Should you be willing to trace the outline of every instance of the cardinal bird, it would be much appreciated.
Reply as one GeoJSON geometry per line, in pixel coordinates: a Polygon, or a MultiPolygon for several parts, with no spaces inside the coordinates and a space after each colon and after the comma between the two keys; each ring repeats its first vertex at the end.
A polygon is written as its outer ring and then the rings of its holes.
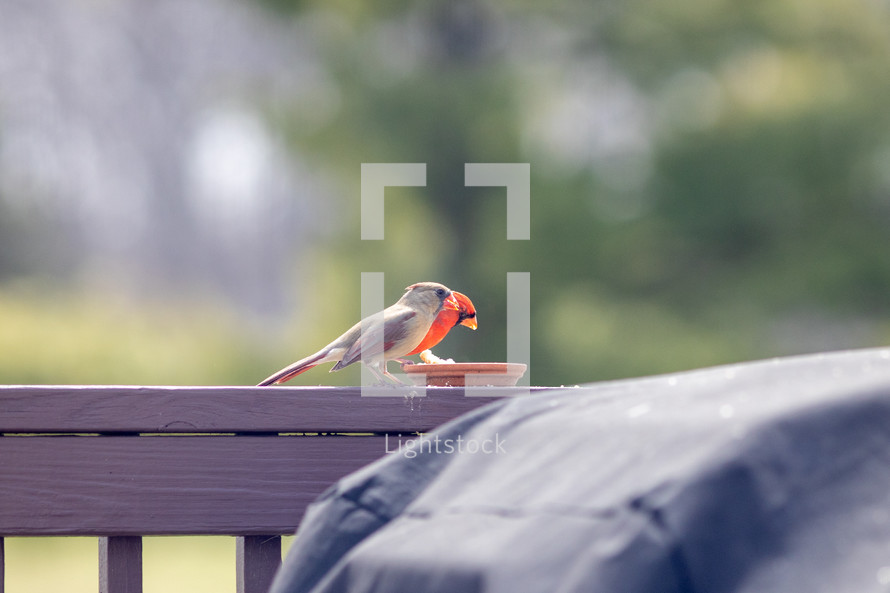
{"type": "Polygon", "coordinates": [[[408,356],[420,353],[424,350],[432,348],[438,344],[450,330],[460,324],[468,327],[473,330],[477,329],[476,311],[471,300],[465,295],[454,290],[452,294],[458,304],[457,310],[446,306],[440,311],[423,340],[412,351],[407,353],[408,356]]]}
{"type": "Polygon", "coordinates": [[[326,362],[336,362],[330,372],[337,371],[365,357],[368,368],[382,380],[387,377],[395,382],[401,383],[386,370],[386,362],[404,356],[414,349],[423,340],[440,311],[447,308],[459,312],[459,305],[451,290],[439,283],[423,282],[406,287],[406,292],[396,303],[384,310],[382,322],[378,314],[361,321],[328,345],[314,354],[296,362],[270,376],[258,385],[264,386],[282,383],[313,367],[326,362]],[[364,349],[377,350],[382,340],[382,352],[364,352],[364,349]]]}

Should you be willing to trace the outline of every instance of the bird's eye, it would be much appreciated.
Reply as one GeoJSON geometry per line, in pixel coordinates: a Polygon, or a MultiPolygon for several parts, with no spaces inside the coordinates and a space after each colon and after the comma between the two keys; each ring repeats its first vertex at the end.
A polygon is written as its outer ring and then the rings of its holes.
{"type": "Polygon", "coordinates": [[[436,295],[441,298],[442,297],[446,296],[446,292],[444,289],[440,288],[439,288],[437,289],[436,290],[436,295]]]}

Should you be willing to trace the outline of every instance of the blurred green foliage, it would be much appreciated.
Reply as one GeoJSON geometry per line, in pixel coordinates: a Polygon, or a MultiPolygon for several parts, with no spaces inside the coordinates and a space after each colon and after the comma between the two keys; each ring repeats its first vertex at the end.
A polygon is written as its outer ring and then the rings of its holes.
{"type": "MultiPolygon", "coordinates": [[[[785,0],[749,3],[636,1],[620,3],[560,2],[539,10],[526,4],[440,3],[354,12],[325,37],[332,71],[343,99],[337,114],[308,135],[283,123],[292,141],[345,181],[342,211],[355,213],[360,162],[428,162],[428,187],[386,190],[387,241],[380,245],[360,243],[354,213],[350,229],[329,249],[330,266],[344,272],[318,288],[328,294],[356,286],[359,270],[384,270],[396,289],[414,279],[433,277],[471,295],[479,310],[480,328],[474,335],[458,329],[439,348],[462,360],[504,359],[505,277],[508,271],[532,272],[532,374],[534,384],[561,384],[651,373],[796,352],[880,344],[887,340],[890,278],[890,112],[885,105],[890,83],[890,22],[886,3],[785,0]],[[538,110],[559,109],[561,96],[581,90],[581,101],[594,101],[598,87],[616,83],[628,87],[624,104],[636,104],[647,140],[602,156],[583,142],[568,156],[528,139],[538,110]],[[530,162],[532,174],[532,241],[506,242],[503,190],[463,187],[464,162],[530,162]],[[419,64],[393,75],[392,56],[378,56],[375,45],[393,23],[420,23],[422,44],[404,48],[419,64]]],[[[594,113],[563,114],[581,137],[594,113]]],[[[635,125],[618,115],[601,132],[635,125]]]]}
{"type": "MultiPolygon", "coordinates": [[[[557,385],[639,375],[783,354],[886,343],[890,286],[890,124],[890,5],[881,0],[825,0],[558,2],[543,6],[522,2],[435,1],[423,4],[244,0],[288,21],[315,46],[329,87],[324,118],[306,113],[319,103],[268,104],[267,116],[292,148],[342,196],[332,207],[343,227],[314,248],[292,255],[301,265],[294,289],[306,297],[278,334],[245,329],[221,301],[208,307],[201,297],[136,307],[109,306],[102,295],[0,290],[0,382],[250,383],[325,344],[358,319],[360,272],[385,271],[389,303],[411,282],[436,279],[471,296],[480,314],[476,333],[457,327],[436,351],[461,361],[505,359],[506,273],[528,270],[532,284],[532,383],[557,385]],[[362,242],[359,237],[360,164],[364,162],[426,162],[428,182],[424,188],[388,188],[386,195],[386,241],[362,242]],[[529,162],[532,176],[532,240],[507,242],[504,189],[464,187],[465,162],[529,162]]],[[[294,383],[354,383],[359,375],[352,369],[331,376],[316,368],[294,383]]]]}
{"type": "Polygon", "coordinates": [[[260,354],[246,343],[234,320],[224,307],[214,308],[211,299],[190,302],[138,303],[116,301],[106,295],[84,294],[37,284],[15,284],[0,289],[0,381],[24,384],[36,383],[85,384],[129,384],[208,385],[241,384],[252,381],[259,366],[260,354]]]}

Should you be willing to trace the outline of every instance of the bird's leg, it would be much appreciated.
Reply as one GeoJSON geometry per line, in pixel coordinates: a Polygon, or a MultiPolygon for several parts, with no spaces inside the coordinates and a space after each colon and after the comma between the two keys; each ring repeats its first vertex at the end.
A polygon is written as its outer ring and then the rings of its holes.
{"type": "Polygon", "coordinates": [[[407,384],[403,382],[397,377],[388,371],[386,369],[386,364],[384,361],[383,366],[383,373],[389,380],[393,382],[393,386],[398,387],[405,387],[407,384]]]}
{"type": "Polygon", "coordinates": [[[393,381],[395,386],[406,386],[406,384],[390,373],[388,371],[386,368],[386,361],[384,361],[381,366],[383,375],[393,381]]]}
{"type": "Polygon", "coordinates": [[[378,382],[377,386],[384,386],[388,385],[388,384],[384,377],[379,371],[376,367],[376,365],[367,365],[368,370],[374,375],[378,382]]]}
{"type": "Polygon", "coordinates": [[[403,383],[386,371],[385,363],[381,371],[380,365],[375,364],[370,364],[366,367],[372,372],[379,382],[378,386],[387,387],[393,387],[399,385],[404,385],[403,383]],[[395,381],[395,385],[390,381],[395,381]]]}
{"type": "Polygon", "coordinates": [[[396,387],[404,386],[408,385],[387,371],[384,371],[385,376],[387,377],[393,382],[392,385],[396,387]]]}

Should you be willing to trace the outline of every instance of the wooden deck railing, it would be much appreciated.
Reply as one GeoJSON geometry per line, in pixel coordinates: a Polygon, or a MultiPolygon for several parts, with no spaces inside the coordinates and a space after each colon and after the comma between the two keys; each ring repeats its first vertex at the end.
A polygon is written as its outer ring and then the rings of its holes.
{"type": "Polygon", "coordinates": [[[338,478],[384,455],[384,436],[425,432],[469,410],[516,391],[505,388],[489,388],[483,397],[466,397],[462,388],[428,388],[426,397],[362,397],[359,388],[305,387],[288,388],[220,387],[0,386],[0,593],[4,590],[3,536],[99,536],[100,591],[107,593],[142,591],[142,535],[227,535],[237,537],[236,570],[238,593],[264,593],[281,561],[281,535],[293,533],[308,504],[338,478]]]}

